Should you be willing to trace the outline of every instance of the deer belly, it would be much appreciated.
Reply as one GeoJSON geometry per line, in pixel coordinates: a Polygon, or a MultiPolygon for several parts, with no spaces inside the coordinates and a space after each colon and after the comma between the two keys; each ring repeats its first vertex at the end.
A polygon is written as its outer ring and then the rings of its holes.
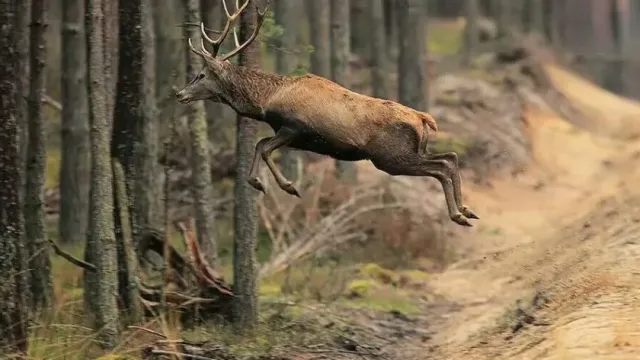
{"type": "Polygon", "coordinates": [[[330,141],[323,137],[316,135],[302,135],[289,145],[289,147],[301,150],[305,150],[319,154],[329,156],[338,160],[347,161],[355,161],[367,159],[369,158],[368,154],[361,148],[338,141],[330,141]]]}

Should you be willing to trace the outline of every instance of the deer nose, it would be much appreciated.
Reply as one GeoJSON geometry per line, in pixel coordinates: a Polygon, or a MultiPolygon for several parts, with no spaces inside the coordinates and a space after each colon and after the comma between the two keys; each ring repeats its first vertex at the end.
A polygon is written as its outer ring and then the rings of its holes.
{"type": "Polygon", "coordinates": [[[175,96],[176,96],[177,99],[181,98],[183,95],[183,90],[176,92],[175,96]]]}

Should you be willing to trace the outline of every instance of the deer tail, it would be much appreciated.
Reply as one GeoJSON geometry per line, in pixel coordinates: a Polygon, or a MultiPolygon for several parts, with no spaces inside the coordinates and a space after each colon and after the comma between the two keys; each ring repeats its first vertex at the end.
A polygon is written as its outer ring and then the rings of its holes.
{"type": "Polygon", "coordinates": [[[419,115],[423,123],[423,130],[422,137],[419,146],[418,152],[422,154],[429,154],[428,148],[427,148],[429,136],[429,128],[435,131],[438,131],[437,125],[435,121],[431,115],[427,113],[423,112],[418,112],[419,115]],[[425,124],[428,126],[424,126],[425,124]]]}
{"type": "Polygon", "coordinates": [[[423,124],[426,123],[429,127],[430,128],[435,131],[438,131],[438,128],[435,120],[430,114],[423,112],[419,112],[419,115],[423,122],[423,124]]]}

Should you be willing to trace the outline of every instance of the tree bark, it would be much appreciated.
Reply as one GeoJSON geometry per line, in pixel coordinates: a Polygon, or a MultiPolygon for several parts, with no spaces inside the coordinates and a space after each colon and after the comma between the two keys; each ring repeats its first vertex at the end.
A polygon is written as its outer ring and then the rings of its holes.
{"type": "Polygon", "coordinates": [[[19,149],[19,120],[22,113],[18,99],[23,96],[18,85],[22,74],[19,72],[21,56],[19,49],[25,28],[20,27],[25,7],[21,0],[0,0],[0,59],[0,304],[0,348],[6,353],[26,354],[28,345],[26,293],[27,287],[25,272],[26,268],[24,250],[22,245],[24,226],[20,189],[22,185],[21,163],[22,159],[19,149]]]}
{"type": "Polygon", "coordinates": [[[311,43],[314,48],[310,61],[311,73],[327,78],[331,78],[331,59],[330,36],[330,0],[309,0],[308,5],[308,17],[310,25],[310,31],[311,43]]]}
{"type": "MultiPolygon", "coordinates": [[[[297,29],[299,28],[300,8],[297,0],[275,0],[275,20],[284,30],[278,41],[278,47],[280,48],[276,53],[276,71],[281,74],[286,75],[291,74],[297,67],[298,58],[294,52],[298,45],[297,29]]],[[[302,167],[300,163],[301,159],[298,153],[292,149],[284,147],[280,149],[280,163],[283,174],[289,180],[294,182],[298,180],[299,176],[299,171],[302,167]]]]}
{"type": "Polygon", "coordinates": [[[398,0],[399,48],[398,71],[399,90],[398,95],[399,102],[420,111],[427,111],[426,93],[425,54],[423,37],[421,36],[424,32],[422,8],[419,0],[398,0]]]}
{"type": "MultiPolygon", "coordinates": [[[[348,74],[349,70],[350,44],[350,4],[349,0],[331,0],[331,76],[333,81],[347,88],[351,86],[348,74]]],[[[353,183],[357,182],[357,170],[354,162],[341,161],[335,160],[335,170],[337,178],[353,183]]]]}
{"type": "Polygon", "coordinates": [[[385,31],[384,6],[383,0],[372,0],[369,11],[371,20],[370,21],[372,26],[371,33],[371,55],[372,62],[371,66],[372,74],[372,88],[374,97],[388,99],[389,97],[389,67],[388,50],[385,31]]]}
{"type": "Polygon", "coordinates": [[[528,12],[529,16],[529,29],[528,27],[529,32],[537,34],[540,36],[544,36],[545,34],[544,28],[545,20],[545,14],[543,0],[529,0],[529,8],[528,12]]]}
{"type": "MultiPolygon", "coordinates": [[[[196,228],[198,242],[203,250],[207,261],[215,268],[218,262],[217,255],[215,224],[215,215],[213,207],[213,189],[210,171],[210,157],[207,124],[203,101],[198,101],[189,105],[191,109],[188,121],[191,140],[191,162],[192,192],[194,200],[194,205],[196,228]]],[[[187,61],[187,82],[196,77],[203,67],[202,57],[190,51],[184,41],[182,47],[186,51],[187,61]]],[[[188,0],[185,14],[187,23],[200,23],[200,0],[188,0]]],[[[200,44],[201,31],[199,27],[186,27],[185,38],[191,37],[193,44],[200,44]]]]}
{"type": "Polygon", "coordinates": [[[85,240],[88,225],[89,201],[90,167],[89,117],[86,70],[86,59],[87,55],[86,38],[84,19],[85,15],[85,0],[63,0],[62,53],[62,102],[61,163],[59,176],[60,180],[60,206],[58,227],[60,241],[64,243],[79,243],[85,240]]]}
{"type": "Polygon", "coordinates": [[[95,300],[88,301],[94,305],[95,327],[100,333],[101,344],[106,348],[113,348],[116,344],[119,332],[118,321],[118,309],[116,300],[117,288],[117,253],[113,219],[113,200],[112,173],[109,144],[111,129],[111,119],[109,115],[110,95],[110,80],[114,73],[109,63],[113,60],[108,54],[105,23],[113,24],[112,19],[105,18],[104,4],[103,0],[89,0],[88,51],[90,116],[91,124],[90,136],[91,144],[90,226],[87,246],[89,257],[98,270],[89,280],[96,283],[89,284],[91,291],[84,296],[94,296],[95,300]]]}
{"type": "MultiPolygon", "coordinates": [[[[236,153],[237,167],[234,190],[235,205],[234,210],[234,265],[233,272],[234,280],[233,291],[235,298],[233,304],[233,319],[235,327],[238,332],[250,332],[254,330],[257,324],[258,308],[256,282],[257,284],[257,258],[256,254],[257,222],[257,208],[255,191],[247,181],[252,160],[256,141],[257,123],[249,118],[238,116],[237,123],[236,153]]],[[[248,6],[241,16],[240,33],[240,42],[243,43],[251,35],[257,24],[257,18],[256,7],[248,6]]],[[[253,41],[239,56],[239,65],[254,68],[260,68],[260,47],[258,41],[253,41]]]]}
{"type": "Polygon", "coordinates": [[[44,93],[45,77],[44,67],[45,63],[45,33],[47,25],[47,9],[45,0],[33,0],[31,14],[30,47],[30,75],[28,121],[28,138],[25,199],[24,211],[29,273],[29,283],[30,287],[29,298],[31,308],[36,312],[45,308],[52,300],[52,290],[49,253],[45,221],[44,204],[44,178],[46,158],[42,97],[44,93]]]}

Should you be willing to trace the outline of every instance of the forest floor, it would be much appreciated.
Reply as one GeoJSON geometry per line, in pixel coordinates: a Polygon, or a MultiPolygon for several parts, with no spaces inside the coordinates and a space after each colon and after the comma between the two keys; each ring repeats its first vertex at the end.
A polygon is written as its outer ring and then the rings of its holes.
{"type": "MultiPolygon", "coordinates": [[[[212,327],[181,332],[167,331],[167,336],[204,340],[253,353],[279,354],[264,359],[633,359],[640,358],[640,247],[640,190],[636,185],[640,180],[640,103],[616,96],[561,68],[549,65],[545,69],[557,88],[574,104],[594,119],[586,129],[580,129],[553,112],[541,109],[528,109],[523,116],[532,150],[530,162],[518,175],[495,175],[490,177],[490,186],[463,180],[464,199],[481,217],[472,229],[446,225],[447,231],[455,232],[447,246],[455,248],[460,256],[443,270],[434,270],[427,261],[416,269],[390,271],[374,264],[360,265],[356,276],[347,279],[349,296],[340,293],[333,301],[292,300],[283,295],[281,284],[265,282],[260,287],[263,325],[254,339],[241,342],[223,329],[212,327]]],[[[57,296],[69,315],[72,302],[78,304],[81,292],[70,290],[82,278],[79,271],[55,259],[54,276],[64,277],[68,283],[56,282],[57,296]]],[[[115,353],[139,357],[140,346],[158,339],[152,335],[134,331],[126,334],[127,340],[115,353]]],[[[78,326],[64,336],[56,335],[69,354],[93,336],[78,326]]],[[[329,271],[320,277],[322,284],[306,281],[307,291],[319,298],[328,296],[327,291],[339,277],[329,271]]],[[[32,357],[50,359],[52,348],[33,346],[32,357]]],[[[371,178],[382,176],[369,163],[361,163],[360,173],[371,178]]],[[[54,358],[72,358],[61,353],[54,358]]],[[[33,339],[36,343],[40,334],[36,332],[33,339]]],[[[156,324],[148,327],[163,330],[156,324]]]]}

